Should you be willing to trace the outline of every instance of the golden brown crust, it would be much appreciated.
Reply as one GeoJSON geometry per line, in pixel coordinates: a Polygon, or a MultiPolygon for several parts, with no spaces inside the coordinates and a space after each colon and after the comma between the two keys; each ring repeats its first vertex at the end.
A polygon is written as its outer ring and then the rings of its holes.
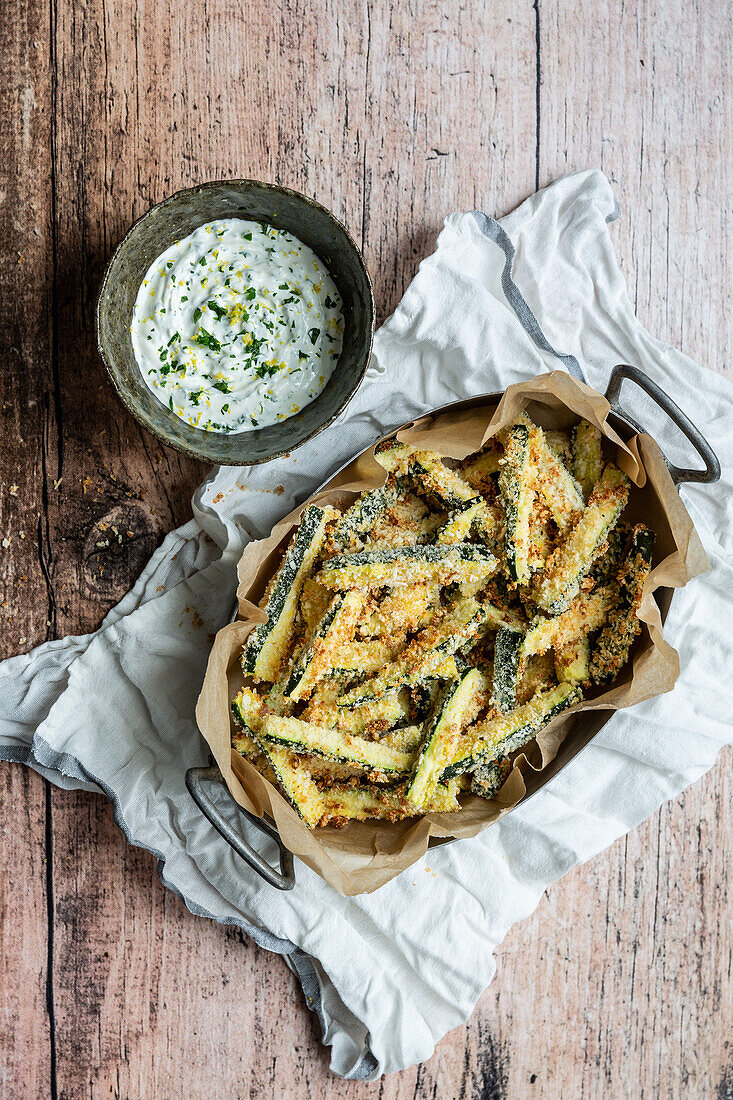
{"type": "Polygon", "coordinates": [[[299,589],[287,660],[274,684],[260,680],[257,691],[245,687],[236,700],[241,727],[232,746],[281,789],[308,826],[344,827],[349,821],[377,819],[395,822],[426,812],[459,812],[458,795],[471,788],[475,768],[475,793],[489,792],[509,774],[519,715],[531,735],[547,709],[579,698],[589,683],[590,644],[596,639],[595,667],[612,679],[622,668],[639,627],[637,613],[648,563],[633,553],[619,571],[619,544],[632,536],[612,529],[628,496],[628,479],[612,466],[582,492],[572,474],[598,442],[586,429],[575,435],[540,430],[523,414],[512,427],[460,463],[444,463],[440,455],[390,441],[378,457],[388,472],[387,493],[355,501],[347,521],[335,510],[329,510],[322,548],[299,589]],[[486,687],[473,693],[452,736],[468,770],[439,766],[419,808],[407,799],[422,754],[428,760],[428,731],[459,684],[473,683],[471,676],[486,687]],[[507,670],[499,665],[515,654],[509,704],[496,694],[495,664],[507,684],[507,670]],[[506,544],[510,532],[514,563],[506,544]]]}

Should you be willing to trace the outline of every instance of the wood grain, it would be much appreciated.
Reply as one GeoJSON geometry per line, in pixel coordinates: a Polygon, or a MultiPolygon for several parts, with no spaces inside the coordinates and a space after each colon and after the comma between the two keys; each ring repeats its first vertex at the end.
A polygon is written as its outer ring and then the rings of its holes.
{"type": "MultiPolygon", "coordinates": [[[[205,471],[140,431],[111,393],[94,348],[93,305],[104,262],[132,219],[177,187],[228,175],[270,178],[313,195],[335,210],[361,242],[374,279],[379,319],[391,312],[449,210],[476,207],[500,213],[563,172],[598,165],[610,176],[623,209],[613,235],[634,303],[650,331],[718,370],[725,368],[733,334],[724,289],[730,283],[730,231],[723,198],[731,192],[730,34],[724,0],[684,7],[679,0],[602,6],[593,12],[555,0],[513,5],[464,0],[387,3],[207,0],[199,4],[146,0],[26,0],[0,8],[0,38],[7,76],[0,87],[0,214],[3,372],[0,383],[0,533],[13,539],[0,558],[4,656],[51,637],[93,628],[131,583],[165,532],[188,517],[190,493],[205,471]],[[121,516],[132,535],[121,548],[100,552],[97,523],[121,516]]],[[[467,1026],[446,1036],[429,1062],[371,1085],[334,1079],[296,981],[284,965],[236,932],[194,917],[159,883],[153,858],[124,844],[105,799],[53,790],[18,766],[1,765],[0,850],[6,885],[0,897],[0,1097],[264,1097],[347,1098],[713,1097],[733,1091],[733,1053],[728,1042],[733,996],[726,851],[730,849],[730,752],[712,772],[629,836],[554,886],[533,916],[512,931],[498,953],[498,974],[467,1026]]]]}
{"type": "MultiPolygon", "coordinates": [[[[46,485],[48,445],[54,434],[54,380],[50,318],[52,298],[52,192],[49,170],[52,96],[48,6],[37,0],[28,0],[13,7],[0,6],[0,46],[10,79],[0,80],[0,239],[4,243],[0,270],[0,296],[4,315],[0,338],[0,539],[9,539],[9,549],[0,551],[0,620],[7,653],[26,647],[26,639],[42,641],[53,635],[53,614],[46,569],[47,533],[42,505],[46,485]]],[[[48,921],[47,896],[46,831],[49,790],[40,777],[21,768],[5,766],[0,779],[0,865],[4,869],[0,897],[0,952],[2,979],[0,1006],[0,1092],[4,1096],[47,1096],[53,1081],[54,1049],[52,989],[47,970],[52,922],[48,921]]]]}

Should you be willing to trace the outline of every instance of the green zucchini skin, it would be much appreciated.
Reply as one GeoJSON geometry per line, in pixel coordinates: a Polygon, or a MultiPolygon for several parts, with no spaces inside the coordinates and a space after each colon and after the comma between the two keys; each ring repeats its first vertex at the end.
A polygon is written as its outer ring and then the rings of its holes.
{"type": "Polygon", "coordinates": [[[379,587],[412,584],[424,581],[432,583],[446,583],[451,579],[460,580],[463,574],[476,570],[488,579],[498,569],[498,561],[483,544],[457,543],[445,545],[410,545],[336,556],[323,563],[317,578],[322,584],[332,588],[359,588],[363,590],[379,587]]]}
{"type": "Polygon", "coordinates": [[[478,500],[475,490],[456,472],[445,466],[440,456],[426,451],[419,451],[410,457],[408,465],[408,474],[416,492],[435,502],[447,510],[455,510],[466,502],[478,500]]]}
{"type": "Polygon", "coordinates": [[[505,453],[499,475],[499,485],[506,523],[505,540],[505,549],[507,569],[512,580],[520,584],[528,584],[530,577],[529,555],[530,539],[530,518],[535,495],[532,485],[532,468],[529,430],[524,424],[517,424],[506,430],[505,453]]]}
{"type": "Polygon", "coordinates": [[[477,714],[479,707],[478,701],[487,688],[485,678],[477,669],[472,669],[447,686],[427,730],[415,771],[406,791],[406,799],[417,807],[423,807],[430,799],[443,769],[446,755],[451,751],[457,735],[472,711],[477,714]]]}
{"type": "Polygon", "coordinates": [[[497,760],[478,765],[472,774],[471,793],[488,800],[494,798],[501,788],[511,772],[512,764],[508,757],[502,757],[497,760]]]}
{"type": "Polygon", "coordinates": [[[447,520],[435,533],[435,542],[439,544],[454,545],[465,541],[485,510],[485,503],[480,499],[473,499],[465,502],[449,513],[447,520]]]}
{"type": "Polygon", "coordinates": [[[630,543],[631,533],[631,525],[619,522],[609,532],[607,538],[607,548],[595,561],[589,573],[596,585],[603,585],[615,580],[619,568],[630,543]]]}
{"type": "Polygon", "coordinates": [[[494,657],[493,701],[505,714],[514,709],[516,702],[516,690],[521,671],[525,633],[503,625],[496,635],[494,657]]]}
{"type": "Polygon", "coordinates": [[[343,515],[335,530],[327,541],[329,554],[338,554],[350,551],[367,535],[372,531],[384,512],[396,502],[398,495],[396,487],[385,485],[363,493],[359,497],[343,515]]]}
{"type": "Polygon", "coordinates": [[[569,684],[560,684],[536,695],[530,702],[499,718],[487,719],[468,730],[460,740],[452,761],[443,771],[441,781],[451,779],[464,772],[473,770],[480,765],[508,755],[526,744],[555,717],[583,698],[580,687],[569,684]]]}
{"type": "MultiPolygon", "coordinates": [[[[361,593],[355,592],[337,593],[317,626],[311,639],[295,660],[290,674],[285,685],[284,694],[296,702],[308,697],[319,678],[316,674],[315,666],[328,646],[331,639],[331,649],[339,638],[343,642],[350,642],[363,599],[361,593]]],[[[321,670],[321,675],[327,675],[333,666],[331,661],[330,667],[321,670]]]]}
{"type": "Polygon", "coordinates": [[[639,524],[632,531],[629,552],[619,570],[618,581],[618,599],[596,641],[590,662],[590,676],[595,684],[605,684],[614,679],[622,667],[627,663],[633,642],[642,627],[637,612],[641,600],[644,583],[650,571],[655,537],[651,530],[639,524]]]}
{"type": "Polygon", "coordinates": [[[258,742],[280,745],[298,754],[314,755],[339,763],[352,764],[389,775],[401,776],[410,773],[413,757],[408,753],[371,740],[352,735],[345,731],[316,726],[296,719],[267,714],[261,722],[257,735],[258,742]]]}
{"type": "Polygon", "coordinates": [[[268,617],[266,622],[257,624],[247,640],[242,656],[242,668],[244,673],[257,679],[276,682],[290,642],[301,587],[312,566],[323,543],[329,512],[312,505],[305,510],[293,541],[287,551],[275,579],[264,609],[268,617]]]}

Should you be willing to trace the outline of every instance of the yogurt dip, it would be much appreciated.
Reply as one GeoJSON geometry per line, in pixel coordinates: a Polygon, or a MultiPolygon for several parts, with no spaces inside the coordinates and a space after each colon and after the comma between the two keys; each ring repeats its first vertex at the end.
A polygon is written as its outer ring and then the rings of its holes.
{"type": "Polygon", "coordinates": [[[133,350],[144,380],[156,397],[189,425],[218,433],[242,433],[269,426],[292,416],[321,393],[333,371],[342,349],[344,324],[341,298],[323,263],[310,248],[289,233],[260,222],[233,218],[205,224],[164,251],[149,268],[136,297],[131,327],[133,350]]]}

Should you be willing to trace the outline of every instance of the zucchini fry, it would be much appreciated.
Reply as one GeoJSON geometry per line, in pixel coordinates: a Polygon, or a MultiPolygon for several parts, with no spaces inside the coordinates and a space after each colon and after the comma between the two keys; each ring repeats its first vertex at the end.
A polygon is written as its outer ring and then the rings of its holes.
{"type": "Polygon", "coordinates": [[[329,607],[314,631],[311,639],[296,658],[284,689],[284,694],[296,703],[308,697],[319,679],[328,674],[338,661],[338,652],[342,646],[352,640],[357,621],[363,607],[364,597],[361,592],[352,591],[345,593],[339,593],[333,598],[329,607]]]}
{"type": "Polygon", "coordinates": [[[548,444],[542,429],[534,427],[531,433],[531,446],[533,455],[534,475],[534,487],[546,502],[561,535],[566,534],[576,523],[584,508],[584,499],[579,485],[555,452],[548,444]]]}
{"type": "Polygon", "coordinates": [[[630,542],[632,528],[629,524],[620,522],[608,533],[606,548],[595,561],[589,576],[596,585],[605,585],[615,580],[621,563],[625,555],[625,551],[630,542]]]}
{"type": "Polygon", "coordinates": [[[499,473],[502,450],[498,440],[493,436],[480,450],[469,456],[460,463],[459,470],[462,476],[472,488],[479,492],[484,493],[488,490],[490,479],[499,473]]]}
{"type": "Polygon", "coordinates": [[[539,692],[530,702],[506,715],[490,717],[480,721],[466,731],[460,739],[451,762],[443,771],[441,780],[451,779],[464,772],[471,771],[485,763],[489,763],[523,747],[539,733],[550,721],[582,698],[582,692],[576,685],[560,684],[544,692],[539,692]]]}
{"type": "Polygon", "coordinates": [[[536,616],[524,633],[504,627],[498,633],[495,644],[494,671],[494,701],[504,713],[512,710],[516,704],[516,693],[518,681],[528,657],[547,653],[552,648],[561,649],[602,626],[613,604],[613,592],[609,586],[595,590],[591,594],[580,593],[566,611],[553,618],[536,616]]]}
{"type": "Polygon", "coordinates": [[[272,583],[263,609],[269,617],[265,623],[257,624],[247,640],[242,657],[242,671],[258,680],[274,682],[278,677],[289,649],[301,589],[315,562],[324,540],[327,523],[332,520],[335,510],[331,508],[322,509],[311,505],[303,514],[294,538],[272,583]]]}
{"type": "Polygon", "coordinates": [[[278,784],[283,794],[309,828],[315,827],[324,813],[325,804],[321,793],[305,762],[300,760],[296,755],[286,749],[263,741],[261,748],[277,779],[278,784]]]}
{"type": "Polygon", "coordinates": [[[442,521],[442,517],[431,513],[420,499],[411,493],[399,498],[382,512],[373,528],[364,538],[363,550],[378,550],[393,547],[422,545],[432,541],[435,533],[442,521]]]}
{"type": "Polygon", "coordinates": [[[417,584],[389,590],[373,611],[359,626],[360,637],[379,637],[414,631],[426,626],[435,615],[438,608],[439,587],[425,584],[417,584]]]}
{"type": "Polygon", "coordinates": [[[340,678],[374,674],[381,669],[388,661],[392,660],[395,650],[399,650],[404,641],[404,635],[395,635],[388,642],[380,639],[361,641],[351,641],[340,646],[338,650],[333,668],[332,674],[340,678]]]}
{"type": "Polygon", "coordinates": [[[357,588],[363,591],[384,587],[397,587],[421,583],[445,585],[455,581],[460,582],[476,578],[488,580],[499,565],[489,550],[481,544],[460,543],[452,545],[406,546],[333,557],[322,565],[317,577],[320,583],[332,589],[348,589],[357,588]]]}
{"type": "Polygon", "coordinates": [[[572,467],[574,476],[581,487],[585,500],[589,498],[593,488],[601,476],[603,468],[602,445],[602,436],[600,430],[585,420],[580,420],[573,430],[572,435],[572,467]]]}
{"type": "Polygon", "coordinates": [[[405,649],[395,661],[387,665],[378,676],[359,685],[340,697],[338,701],[340,705],[350,707],[363,704],[397,692],[403,686],[411,686],[429,677],[458,649],[476,635],[486,618],[486,613],[483,607],[473,599],[468,598],[459,602],[454,609],[426,627],[405,649]]]}
{"type": "Polygon", "coordinates": [[[470,536],[472,528],[480,522],[487,509],[484,501],[479,498],[470,500],[461,505],[449,514],[445,523],[437,530],[435,538],[436,543],[445,544],[454,544],[463,542],[470,536]]]}
{"type": "Polygon", "coordinates": [[[555,672],[555,660],[551,651],[541,655],[531,655],[523,661],[521,673],[516,688],[516,706],[522,705],[528,702],[540,691],[546,691],[558,682],[555,672]]]}
{"type": "Polygon", "coordinates": [[[477,716],[485,700],[488,686],[486,679],[477,669],[471,669],[456,682],[451,683],[445,690],[432,721],[429,725],[414,774],[406,790],[406,799],[418,808],[422,808],[429,802],[442,771],[451,756],[461,729],[477,716]]]}
{"type": "Polygon", "coordinates": [[[344,514],[332,532],[327,536],[325,549],[329,556],[354,550],[359,547],[364,537],[372,531],[385,511],[397,501],[397,489],[391,486],[381,486],[368,492],[362,493],[344,514]]]}
{"type": "Polygon", "coordinates": [[[394,477],[406,476],[409,461],[412,455],[418,452],[418,448],[408,444],[402,443],[395,438],[382,442],[375,447],[374,456],[375,460],[386,470],[388,474],[394,477]]]}
{"type": "Polygon", "coordinates": [[[317,726],[294,718],[267,715],[261,720],[256,737],[259,743],[280,745],[298,754],[314,755],[340,763],[358,765],[368,771],[374,771],[389,775],[400,776],[410,772],[412,764],[412,755],[379,742],[354,736],[343,730],[335,730],[317,726]]]}
{"type": "Polygon", "coordinates": [[[528,585],[530,578],[530,520],[536,494],[533,488],[534,471],[531,459],[530,432],[524,424],[517,424],[508,429],[505,435],[505,453],[500,465],[499,484],[505,515],[506,527],[505,531],[506,563],[510,578],[520,584],[528,585]]]}
{"type": "Polygon", "coordinates": [[[473,794],[488,800],[494,798],[508,777],[513,765],[507,756],[488,763],[480,764],[474,771],[471,778],[471,785],[470,789],[473,794]]]}
{"type": "Polygon", "coordinates": [[[393,822],[430,812],[456,812],[461,809],[457,797],[458,787],[456,781],[446,784],[438,783],[429,802],[419,809],[405,799],[405,789],[403,785],[385,789],[347,785],[334,785],[322,793],[323,812],[318,824],[339,827],[352,820],[384,819],[393,822]]]}
{"type": "Polygon", "coordinates": [[[632,531],[630,551],[619,571],[618,582],[618,600],[596,642],[591,659],[590,674],[595,683],[604,684],[613,679],[627,662],[632,644],[641,629],[638,613],[645,581],[650,572],[654,541],[654,532],[642,525],[637,525],[632,531]]]}
{"type": "Polygon", "coordinates": [[[412,489],[420,495],[437,502],[443,508],[451,510],[476,497],[476,492],[460,473],[446,466],[441,455],[432,451],[419,449],[393,440],[379,445],[375,451],[375,458],[392,474],[407,478],[412,489]]]}
{"type": "Polygon", "coordinates": [[[545,439],[547,444],[568,470],[572,470],[572,450],[571,441],[567,433],[559,430],[547,429],[544,431],[545,439]]]}
{"type": "Polygon", "coordinates": [[[300,614],[305,624],[307,635],[312,632],[325,613],[332,599],[332,592],[310,577],[304,581],[300,596],[300,614]]]}
{"type": "Polygon", "coordinates": [[[536,600],[539,607],[547,613],[554,615],[565,610],[578,593],[582,581],[605,546],[606,541],[628,500],[629,480],[621,470],[609,463],[593,490],[587,505],[576,525],[567,537],[553,552],[548,561],[543,576],[536,588],[536,600]]]}
{"type": "Polygon", "coordinates": [[[304,720],[316,725],[346,731],[355,736],[374,736],[383,733],[408,717],[409,707],[399,693],[358,707],[350,708],[339,707],[335,701],[310,701],[300,717],[304,720]]]}
{"type": "Polygon", "coordinates": [[[590,643],[587,636],[578,637],[555,650],[555,670],[558,682],[588,684],[590,680],[590,643]]]}
{"type": "Polygon", "coordinates": [[[414,755],[421,745],[424,739],[424,731],[421,725],[409,725],[390,731],[380,739],[380,743],[401,751],[414,755]]]}

